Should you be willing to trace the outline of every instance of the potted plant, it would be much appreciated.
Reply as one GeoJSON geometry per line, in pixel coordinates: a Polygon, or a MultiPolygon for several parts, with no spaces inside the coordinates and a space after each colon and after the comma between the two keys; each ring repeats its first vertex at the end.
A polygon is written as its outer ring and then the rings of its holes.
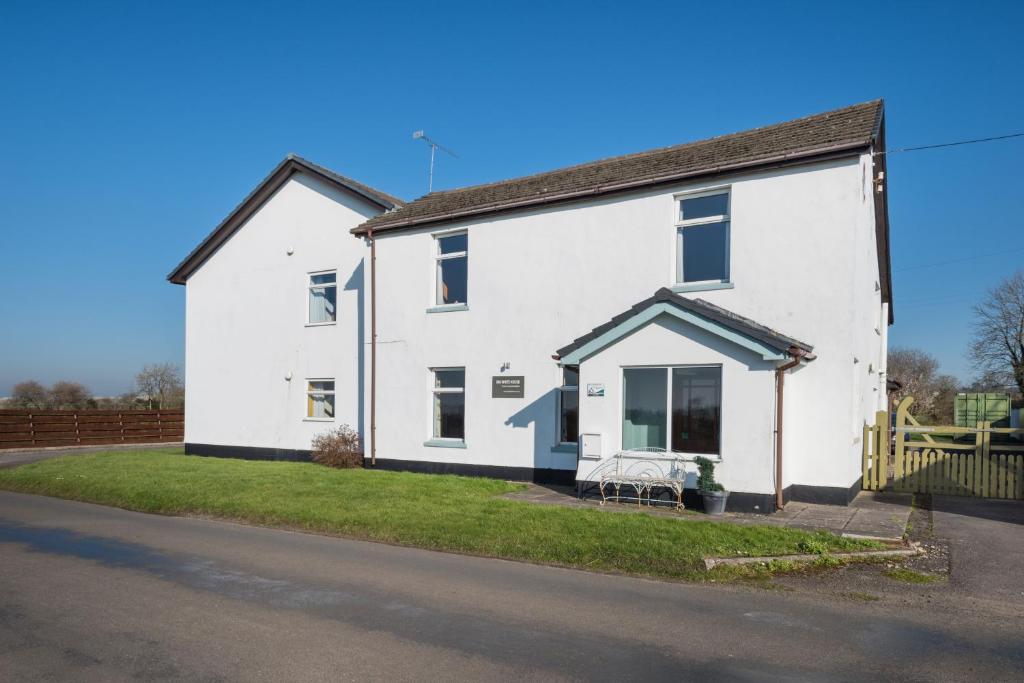
{"type": "Polygon", "coordinates": [[[705,457],[695,457],[694,461],[698,467],[697,487],[702,499],[705,512],[710,515],[718,515],[724,512],[729,493],[724,488],[721,484],[715,481],[714,473],[715,463],[705,457]]]}

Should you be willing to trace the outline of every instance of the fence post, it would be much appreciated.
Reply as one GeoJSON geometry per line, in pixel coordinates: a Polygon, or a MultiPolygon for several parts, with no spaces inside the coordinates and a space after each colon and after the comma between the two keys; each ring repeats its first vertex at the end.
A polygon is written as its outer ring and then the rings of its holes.
{"type": "Polygon", "coordinates": [[[880,490],[887,488],[888,480],[888,474],[890,454],[889,450],[889,419],[887,411],[876,411],[875,418],[875,425],[877,440],[877,452],[881,466],[880,490]]]}
{"type": "Polygon", "coordinates": [[[914,401],[913,397],[908,396],[899,402],[897,409],[895,431],[895,453],[896,471],[894,484],[894,488],[898,490],[905,487],[906,461],[905,445],[906,439],[906,434],[904,430],[907,424],[909,415],[909,408],[914,401]]]}
{"type": "Polygon", "coordinates": [[[74,423],[75,429],[76,440],[76,444],[80,445],[81,443],[80,431],[78,415],[77,409],[73,414],[74,423]]]}
{"type": "Polygon", "coordinates": [[[973,466],[971,468],[970,494],[974,496],[984,496],[983,482],[984,442],[985,432],[983,431],[985,423],[980,421],[976,423],[974,458],[973,466]]]}
{"type": "Polygon", "coordinates": [[[986,421],[982,423],[985,430],[983,442],[983,458],[985,462],[985,497],[994,497],[994,482],[996,475],[996,469],[991,461],[991,432],[987,430],[991,429],[991,422],[986,421]]]}
{"type": "Polygon", "coordinates": [[[873,490],[873,474],[869,466],[870,452],[869,443],[870,445],[870,438],[869,425],[865,422],[862,429],[862,487],[869,490],[873,490]]]}

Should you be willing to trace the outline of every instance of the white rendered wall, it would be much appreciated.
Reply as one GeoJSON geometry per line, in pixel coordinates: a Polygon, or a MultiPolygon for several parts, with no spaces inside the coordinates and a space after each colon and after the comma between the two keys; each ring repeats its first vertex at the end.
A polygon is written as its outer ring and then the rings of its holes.
{"type": "MultiPolygon", "coordinates": [[[[867,349],[876,324],[866,328],[863,311],[880,308],[870,192],[865,192],[863,160],[854,157],[836,161],[571,204],[380,236],[378,240],[378,458],[507,466],[575,469],[575,454],[556,450],[556,392],[561,372],[550,356],[558,349],[675,280],[675,192],[731,186],[731,273],[735,288],[686,294],[705,299],[813,345],[819,358],[787,377],[786,483],[849,487],[860,471],[859,424],[868,400],[856,399],[854,357],[867,349]],[[467,381],[466,449],[425,447],[430,435],[430,366],[465,366],[467,381]],[[426,313],[433,302],[433,232],[469,228],[469,303],[466,312],[426,313]],[[490,382],[504,362],[511,362],[510,375],[525,375],[525,399],[491,399],[490,382]]],[[[774,401],[766,390],[761,409],[765,420],[773,417],[774,401]]],[[[769,482],[761,476],[754,491],[770,491],[769,482]]],[[[620,417],[599,428],[608,436],[620,417]]],[[[725,420],[722,427],[728,435],[738,426],[725,420]]]]}
{"type": "Polygon", "coordinates": [[[363,200],[337,189],[301,172],[285,183],[219,250],[188,278],[186,288],[186,443],[307,450],[315,433],[343,422],[358,428],[362,422],[361,307],[369,305],[363,298],[365,245],[352,237],[348,230],[378,212],[363,200]],[[309,271],[337,269],[337,324],[307,327],[307,288],[309,271]],[[334,378],[337,385],[335,422],[306,421],[306,378],[334,378]]]}
{"type": "MultiPolygon", "coordinates": [[[[774,489],[773,413],[768,409],[774,400],[774,362],[765,361],[759,355],[706,331],[663,314],[643,327],[585,360],[580,364],[581,402],[580,432],[602,434],[602,454],[606,460],[621,449],[623,408],[622,377],[624,367],[649,365],[660,366],[699,365],[720,366],[722,373],[722,430],[720,446],[721,463],[716,467],[716,478],[730,490],[754,493],[771,493],[774,489]],[[605,397],[592,397],[585,395],[588,382],[605,384],[605,397]]],[[[596,481],[593,471],[605,462],[581,460],[577,478],[584,481],[596,481]]],[[[695,478],[690,476],[686,486],[695,487],[695,478]]],[[[696,467],[689,464],[687,471],[695,474],[696,467]]]]}

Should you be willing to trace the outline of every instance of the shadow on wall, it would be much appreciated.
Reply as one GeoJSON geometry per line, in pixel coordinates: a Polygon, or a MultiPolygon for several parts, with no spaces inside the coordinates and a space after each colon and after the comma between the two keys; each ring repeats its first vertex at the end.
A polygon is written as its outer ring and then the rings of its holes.
{"type": "Polygon", "coordinates": [[[356,428],[361,442],[365,444],[365,436],[363,432],[364,424],[365,394],[364,390],[365,384],[365,354],[366,344],[364,315],[365,301],[365,288],[364,265],[365,261],[363,258],[358,264],[344,285],[344,291],[356,291],[357,305],[357,361],[358,365],[357,376],[357,388],[358,392],[357,407],[357,424],[356,428]]]}
{"type": "Polygon", "coordinates": [[[533,429],[532,460],[535,473],[534,481],[573,484],[576,470],[553,470],[555,454],[551,452],[555,444],[555,421],[557,413],[557,389],[552,388],[548,391],[507,418],[505,424],[515,429],[533,429]]]}

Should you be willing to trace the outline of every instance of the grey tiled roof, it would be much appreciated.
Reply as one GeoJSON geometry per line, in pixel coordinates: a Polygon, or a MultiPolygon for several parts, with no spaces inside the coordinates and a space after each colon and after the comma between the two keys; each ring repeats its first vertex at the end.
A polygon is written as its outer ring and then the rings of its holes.
{"type": "Polygon", "coordinates": [[[781,352],[792,355],[791,349],[796,348],[808,354],[813,351],[813,346],[782,334],[766,326],[700,299],[692,300],[679,295],[666,288],[661,288],[651,297],[639,303],[565,346],[557,350],[556,354],[560,359],[564,357],[656,304],[666,302],[731,329],[781,352]]]}
{"type": "Polygon", "coordinates": [[[352,230],[356,234],[365,234],[369,228],[378,232],[514,208],[584,197],[765,164],[791,161],[828,153],[867,147],[873,142],[881,119],[883,104],[880,99],[791,121],[700,141],[611,158],[534,175],[488,184],[430,193],[397,209],[374,217],[352,230]]]}

